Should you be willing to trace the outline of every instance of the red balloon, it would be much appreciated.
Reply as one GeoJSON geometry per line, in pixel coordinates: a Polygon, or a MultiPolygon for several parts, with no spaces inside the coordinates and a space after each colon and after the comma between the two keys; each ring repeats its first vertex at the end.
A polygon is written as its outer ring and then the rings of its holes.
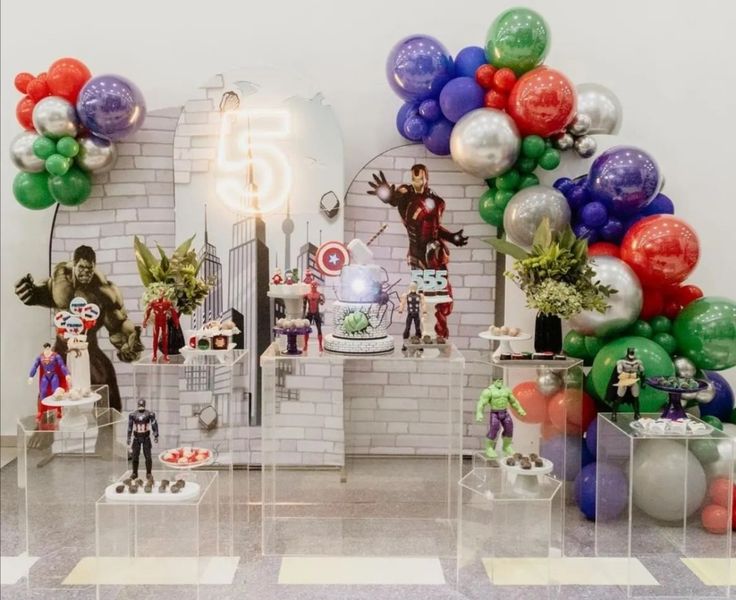
{"type": "Polygon", "coordinates": [[[653,287],[670,285],[682,282],[691,274],[699,259],[699,241],[695,231],[686,223],[673,215],[663,214],[647,217],[637,222],[628,230],[621,244],[621,258],[632,267],[638,276],[643,286],[653,287]]]}
{"type": "Polygon", "coordinates": [[[620,257],[620,250],[617,245],[609,242],[598,242],[591,244],[588,248],[588,256],[597,256],[606,255],[618,258],[620,257]]]}
{"type": "Polygon", "coordinates": [[[674,290],[673,299],[679,303],[683,308],[695,300],[704,296],[703,291],[698,286],[692,285],[679,286],[674,290]]]}
{"type": "Polygon", "coordinates": [[[704,508],[701,514],[701,519],[703,526],[708,532],[716,534],[722,534],[727,531],[729,523],[729,517],[727,509],[715,504],[710,504],[704,508]]]}
{"type": "Polygon", "coordinates": [[[729,495],[733,495],[733,491],[736,486],[731,483],[726,477],[717,477],[710,482],[708,489],[708,496],[714,504],[727,508],[729,501],[729,495]]]}
{"type": "Polygon", "coordinates": [[[497,70],[493,78],[493,88],[504,94],[509,94],[518,80],[514,72],[509,68],[502,68],[497,70]]]}
{"type": "Polygon", "coordinates": [[[36,102],[40,101],[40,100],[49,95],[49,88],[46,80],[35,78],[30,82],[29,81],[27,88],[27,92],[28,96],[32,98],[36,102]]]}
{"type": "Polygon", "coordinates": [[[574,86],[567,77],[558,71],[545,67],[538,67],[520,77],[510,94],[507,111],[517,124],[522,135],[536,134],[545,137],[563,131],[575,116],[577,99],[574,86]]]}
{"type": "Polygon", "coordinates": [[[16,116],[19,123],[25,130],[32,130],[34,129],[32,121],[33,110],[35,106],[35,101],[28,96],[24,96],[18,103],[16,109],[16,116]]]}
{"type": "Polygon", "coordinates": [[[489,64],[485,64],[478,67],[475,73],[475,77],[476,81],[479,85],[485,89],[489,90],[493,86],[493,82],[494,76],[496,72],[496,68],[489,64]]]}
{"type": "Polygon", "coordinates": [[[681,311],[683,307],[679,303],[675,301],[670,300],[665,302],[663,310],[663,314],[670,320],[674,320],[681,311]]]}
{"type": "Polygon", "coordinates": [[[500,110],[504,110],[507,104],[508,100],[507,96],[504,95],[495,90],[491,90],[486,93],[484,99],[484,106],[490,108],[494,108],[500,110]]]}
{"type": "Polygon", "coordinates": [[[548,405],[548,413],[550,422],[560,432],[565,432],[569,435],[580,435],[590,424],[595,418],[596,413],[594,402],[588,394],[579,390],[567,390],[559,392],[552,397],[548,405]]]}
{"type": "Polygon", "coordinates": [[[91,73],[87,67],[79,60],[72,58],[63,58],[53,62],[48,71],[48,85],[50,90],[53,95],[62,97],[73,103],[76,102],[78,94],[84,85],[91,77],[91,73]]]}
{"type": "Polygon", "coordinates": [[[28,84],[36,78],[30,73],[26,72],[22,72],[17,74],[14,80],[14,85],[18,91],[24,94],[26,93],[28,84]]]}
{"type": "Polygon", "coordinates": [[[526,412],[525,417],[519,417],[520,420],[526,423],[543,423],[547,417],[547,399],[538,389],[535,381],[527,381],[519,384],[513,388],[512,392],[526,412]]]}
{"type": "Polygon", "coordinates": [[[643,288],[643,303],[639,318],[643,320],[648,320],[663,313],[664,307],[664,297],[662,291],[658,288],[643,288]]]}

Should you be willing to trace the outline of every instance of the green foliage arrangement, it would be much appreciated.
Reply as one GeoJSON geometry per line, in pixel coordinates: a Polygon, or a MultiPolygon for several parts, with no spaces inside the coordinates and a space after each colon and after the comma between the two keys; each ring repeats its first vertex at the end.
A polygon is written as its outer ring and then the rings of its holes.
{"type": "Polygon", "coordinates": [[[528,307],[548,315],[556,315],[568,319],[584,310],[595,310],[602,313],[609,307],[605,299],[618,291],[595,280],[595,274],[588,260],[586,240],[577,238],[569,225],[560,233],[552,233],[548,219],[544,219],[535,233],[531,253],[504,239],[485,240],[498,251],[511,256],[517,260],[512,269],[504,273],[525,293],[528,307]]]}
{"type": "Polygon", "coordinates": [[[163,292],[165,297],[173,302],[180,314],[192,314],[196,308],[203,303],[214,282],[197,277],[202,263],[198,260],[196,252],[191,246],[195,236],[188,239],[179,246],[169,258],[160,245],[156,244],[159,255],[158,259],[139,238],[135,235],[134,246],[137,267],[145,289],[142,300],[145,305],[163,292]]]}

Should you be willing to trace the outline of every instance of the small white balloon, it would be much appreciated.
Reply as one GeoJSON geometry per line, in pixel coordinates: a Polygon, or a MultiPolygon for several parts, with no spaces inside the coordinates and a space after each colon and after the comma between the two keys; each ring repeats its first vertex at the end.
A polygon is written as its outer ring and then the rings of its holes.
{"type": "Polygon", "coordinates": [[[576,137],[582,136],[588,133],[592,124],[591,119],[587,114],[578,113],[568,127],[569,133],[576,137]]]}
{"type": "Polygon", "coordinates": [[[593,83],[584,83],[577,86],[577,115],[586,115],[590,120],[590,126],[587,133],[594,134],[617,134],[621,126],[622,116],[622,106],[616,95],[609,89],[599,84],[593,83]]]}
{"type": "Polygon", "coordinates": [[[15,137],[11,143],[10,150],[11,159],[15,166],[22,171],[31,173],[44,171],[45,161],[37,157],[33,150],[33,143],[40,137],[37,133],[29,131],[23,131],[15,137]]]}
{"type": "Polygon", "coordinates": [[[585,135],[574,140],[573,148],[580,158],[589,158],[595,154],[597,147],[597,142],[591,135],[585,135]]]}
{"type": "Polygon", "coordinates": [[[80,150],[75,160],[78,166],[86,171],[98,174],[107,172],[113,168],[117,158],[117,148],[113,142],[91,135],[85,135],[78,139],[80,150]]]}
{"type": "Polygon", "coordinates": [[[463,171],[480,178],[485,179],[498,176],[510,169],[517,160],[521,145],[521,138],[515,122],[504,112],[490,108],[479,108],[467,113],[454,125],[450,140],[450,149],[452,158],[463,171]]]}
{"type": "Polygon", "coordinates": [[[34,107],[32,115],[32,120],[34,127],[38,133],[55,140],[68,136],[73,137],[77,136],[79,123],[76,111],[74,105],[65,99],[57,96],[48,96],[39,101],[34,107]]]}

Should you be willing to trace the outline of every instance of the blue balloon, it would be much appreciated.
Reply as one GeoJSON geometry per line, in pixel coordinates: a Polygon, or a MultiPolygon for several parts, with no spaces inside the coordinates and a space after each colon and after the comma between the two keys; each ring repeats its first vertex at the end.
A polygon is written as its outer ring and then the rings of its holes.
{"type": "Polygon", "coordinates": [[[588,451],[593,457],[595,459],[597,451],[597,418],[594,418],[588,427],[585,434],[585,445],[588,451]]]}
{"type": "Polygon", "coordinates": [[[76,108],[80,121],[84,127],[97,136],[110,141],[117,141],[128,136],[138,130],[143,123],[146,113],[145,101],[141,92],[135,84],[126,78],[115,75],[101,75],[93,77],[87,81],[80,91],[77,100],[76,108]]]}
{"type": "Polygon", "coordinates": [[[734,407],[734,394],[730,385],[722,375],[714,371],[705,371],[707,378],[711,380],[716,390],[714,398],[710,402],[703,404],[699,404],[699,407],[701,416],[714,416],[724,422],[730,422],[731,414],[734,407]]]}
{"type": "Polygon", "coordinates": [[[407,138],[412,141],[421,141],[428,131],[428,124],[420,115],[415,114],[408,117],[404,125],[404,133],[407,138]]]}
{"type": "Polygon", "coordinates": [[[440,107],[444,116],[451,122],[456,122],[464,115],[473,110],[483,106],[484,96],[484,90],[472,77],[458,77],[448,82],[441,91],[439,98],[440,107]]]}
{"type": "Polygon", "coordinates": [[[629,216],[638,212],[651,202],[660,188],[661,180],[659,169],[654,159],[643,150],[629,146],[617,146],[605,151],[594,160],[587,180],[592,199],[604,203],[611,213],[620,216],[629,216]]]}
{"type": "Polygon", "coordinates": [[[453,123],[443,118],[438,121],[430,125],[429,130],[422,140],[428,150],[437,155],[450,155],[450,137],[453,127],[453,123]]]}
{"type": "Polygon", "coordinates": [[[443,87],[454,76],[454,64],[448,51],[438,40],[430,36],[420,35],[413,35],[403,39],[396,44],[389,54],[386,64],[386,76],[391,87],[403,100],[417,102],[430,98],[437,98],[443,87]]]}
{"type": "Polygon", "coordinates": [[[628,481],[623,471],[615,465],[604,463],[592,463],[583,467],[575,479],[574,486],[574,494],[575,502],[588,520],[596,520],[596,501],[597,491],[600,495],[598,520],[612,520],[618,517],[626,507],[628,500],[628,481]]]}
{"type": "Polygon", "coordinates": [[[588,227],[582,223],[576,223],[573,227],[573,231],[578,238],[582,238],[587,239],[589,245],[590,244],[595,243],[598,239],[598,235],[597,231],[593,229],[588,227]]]}
{"type": "Polygon", "coordinates": [[[559,191],[567,198],[572,190],[575,189],[576,185],[573,180],[567,177],[563,177],[558,179],[554,182],[553,187],[559,191]]]}
{"type": "Polygon", "coordinates": [[[671,199],[667,196],[659,192],[655,197],[641,212],[642,215],[649,216],[659,214],[674,214],[674,205],[671,199]]]}
{"type": "Polygon", "coordinates": [[[540,445],[540,455],[552,461],[553,465],[553,475],[559,479],[563,479],[563,465],[564,467],[564,479],[568,481],[573,481],[581,469],[582,455],[582,441],[580,437],[574,436],[566,436],[562,434],[541,441],[540,445]]]}
{"type": "Polygon", "coordinates": [[[589,195],[587,189],[584,185],[576,184],[567,197],[569,206],[570,206],[571,210],[576,211],[580,210],[589,200],[589,195]]]}
{"type": "Polygon", "coordinates": [[[618,243],[622,240],[625,230],[623,223],[617,217],[612,217],[597,231],[602,239],[609,242],[618,243]]]}
{"type": "Polygon", "coordinates": [[[407,137],[404,128],[406,121],[409,117],[417,114],[417,107],[415,103],[405,102],[400,108],[397,113],[396,121],[396,125],[397,129],[402,137],[407,137]]]}
{"type": "Polygon", "coordinates": [[[482,65],[487,64],[484,48],[473,46],[469,46],[461,50],[457,55],[455,59],[455,73],[457,77],[469,77],[474,78],[477,69],[482,65]]]}
{"type": "Polygon", "coordinates": [[[605,206],[599,202],[591,202],[582,207],[580,214],[580,219],[583,224],[592,229],[597,229],[608,223],[608,213],[605,206]]]}
{"type": "Polygon", "coordinates": [[[441,110],[438,101],[433,99],[428,99],[420,103],[418,110],[419,113],[427,122],[432,123],[438,121],[442,116],[441,110]]]}

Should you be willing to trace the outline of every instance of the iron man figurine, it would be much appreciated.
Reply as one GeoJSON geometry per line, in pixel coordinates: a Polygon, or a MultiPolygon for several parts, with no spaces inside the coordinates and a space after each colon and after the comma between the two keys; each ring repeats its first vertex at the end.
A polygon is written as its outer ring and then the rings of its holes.
{"type": "MultiPolygon", "coordinates": [[[[310,285],[310,290],[304,297],[304,318],[315,324],[318,335],[319,352],[323,352],[322,318],[320,312],[320,306],[325,303],[325,296],[319,290],[317,281],[313,280],[310,285]]],[[[303,352],[307,352],[308,348],[309,332],[304,335],[304,343],[303,352]]]]}
{"type": "Polygon", "coordinates": [[[159,340],[161,344],[162,353],[164,362],[169,362],[168,351],[168,325],[169,319],[175,327],[179,327],[179,316],[172,302],[166,298],[162,292],[158,298],[150,301],[146,307],[143,324],[144,330],[147,326],[150,318],[153,313],[154,330],[153,331],[153,352],[152,359],[155,364],[158,359],[159,340]]]}
{"type": "MultiPolygon", "coordinates": [[[[373,181],[369,182],[370,189],[367,194],[375,195],[384,203],[397,208],[409,238],[409,246],[407,254],[407,262],[412,269],[421,269],[448,270],[449,258],[448,243],[458,247],[467,245],[468,237],[463,235],[463,229],[453,233],[442,226],[441,221],[445,208],[445,201],[431,190],[428,185],[429,178],[427,168],[422,164],[415,164],[411,169],[411,185],[402,184],[397,187],[393,184],[388,183],[383,172],[373,175],[373,181]]],[[[446,318],[451,314],[453,303],[449,302],[436,305],[436,323],[435,331],[438,336],[446,339],[449,335],[446,318]]],[[[446,292],[452,299],[452,288],[448,280],[446,292]]]]}

